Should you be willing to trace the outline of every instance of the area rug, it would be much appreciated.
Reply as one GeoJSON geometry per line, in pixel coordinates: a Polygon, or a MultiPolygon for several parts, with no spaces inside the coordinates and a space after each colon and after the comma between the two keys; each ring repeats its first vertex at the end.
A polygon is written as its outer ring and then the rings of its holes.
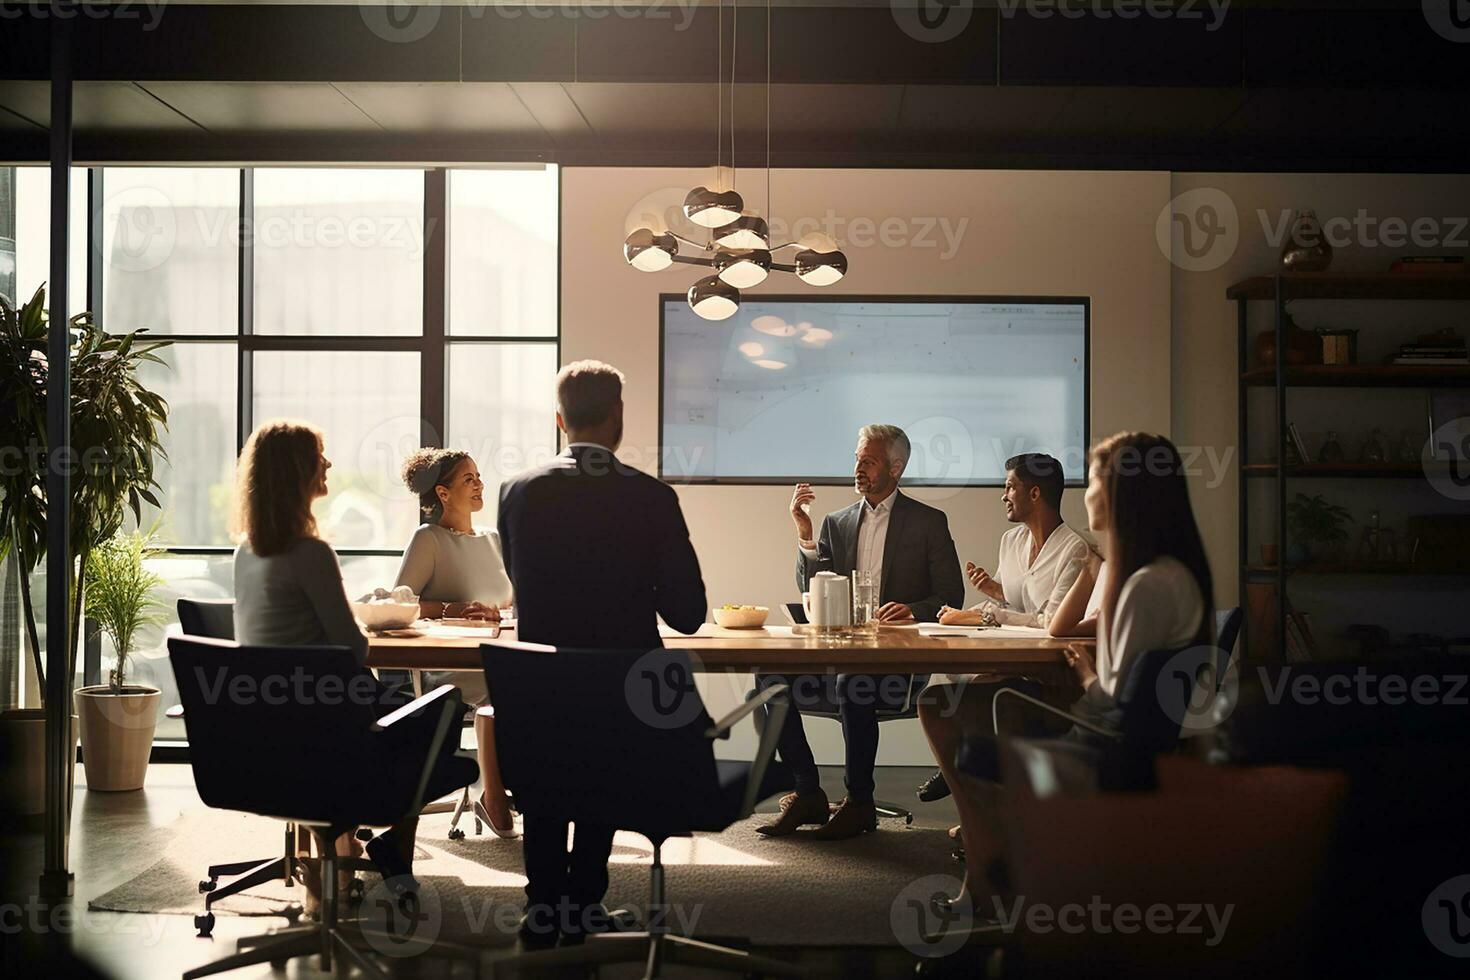
{"type": "MultiPolygon", "coordinates": [[[[669,924],[678,932],[707,937],[743,937],[760,946],[893,945],[892,908],[920,880],[937,875],[960,876],[963,870],[950,859],[951,843],[942,829],[917,829],[886,819],[878,832],[843,842],[816,841],[802,835],[770,840],[755,833],[755,827],[773,818],[762,813],[719,833],[669,841],[664,848],[669,924]]],[[[521,842],[473,834],[472,820],[461,822],[470,834],[459,842],[447,839],[448,815],[434,815],[420,820],[415,871],[422,885],[418,916],[441,934],[473,934],[491,942],[513,934],[521,911],[525,881],[521,842]]],[[[269,857],[282,851],[282,823],[224,811],[200,810],[184,815],[155,840],[163,840],[162,856],[145,871],[88,903],[93,910],[190,914],[203,910],[198,883],[209,863],[269,857]]],[[[612,856],[607,906],[629,908],[646,920],[651,845],[637,834],[618,832],[612,856]]],[[[277,916],[302,900],[302,889],[274,882],[219,902],[215,914],[277,916]]],[[[395,915],[376,875],[366,874],[363,917],[395,915]]]]}

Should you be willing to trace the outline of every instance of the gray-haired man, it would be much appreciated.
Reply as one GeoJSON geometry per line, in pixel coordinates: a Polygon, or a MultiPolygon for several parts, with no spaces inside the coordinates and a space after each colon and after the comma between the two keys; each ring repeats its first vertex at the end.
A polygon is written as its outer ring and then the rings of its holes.
{"type": "MultiPolygon", "coordinates": [[[[798,538],[797,584],[804,592],[812,575],[824,570],[846,575],[857,569],[877,574],[881,621],[935,620],[939,609],[964,596],[964,582],[945,513],[902,494],[897,485],[910,457],[910,442],[901,428],[890,425],[869,425],[860,430],[855,454],[854,487],[861,500],[825,518],[815,538],[810,517],[802,507],[815,498],[808,484],[799,484],[793,493],[790,510],[798,538]]],[[[923,680],[902,676],[853,675],[784,677],[762,675],[758,687],[790,681],[792,705],[779,741],[780,756],[793,770],[797,791],[782,800],[782,815],[776,823],[758,829],[769,836],[782,836],[807,823],[826,825],[814,835],[822,839],[841,839],[876,829],[873,774],[878,744],[877,707],[900,707],[909,696],[910,686],[923,680]],[[828,801],[820,786],[817,767],[803,730],[801,708],[840,711],[846,747],[846,801],[829,817],[828,801]]]]}

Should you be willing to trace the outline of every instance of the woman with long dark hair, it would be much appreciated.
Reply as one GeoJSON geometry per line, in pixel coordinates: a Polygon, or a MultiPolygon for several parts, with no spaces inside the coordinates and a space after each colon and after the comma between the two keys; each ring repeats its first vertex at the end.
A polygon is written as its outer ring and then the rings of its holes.
{"type": "MultiPolygon", "coordinates": [[[[1116,727],[1118,684],[1136,656],[1148,650],[1213,644],[1212,578],[1188,496],[1182,461],[1174,444],[1160,435],[1125,431],[1098,442],[1090,454],[1087,508],[1093,528],[1101,533],[1107,560],[1100,565],[1096,656],[1082,643],[1070,647],[1065,655],[1084,693],[1070,708],[1071,713],[1111,727],[1116,727]]],[[[986,779],[960,773],[954,794],[961,820],[966,862],[966,890],[956,901],[978,902],[999,891],[998,871],[1002,836],[997,821],[999,767],[997,751],[974,753],[990,760],[986,779]]],[[[1064,738],[1086,746],[1093,737],[1075,726],[1064,738]]],[[[978,740],[978,745],[996,747],[994,737],[978,740]]]]}

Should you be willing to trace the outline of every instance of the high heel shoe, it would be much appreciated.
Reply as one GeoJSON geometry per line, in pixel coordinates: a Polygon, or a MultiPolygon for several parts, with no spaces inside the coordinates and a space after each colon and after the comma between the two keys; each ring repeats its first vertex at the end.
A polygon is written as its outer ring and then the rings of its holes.
{"type": "Polygon", "coordinates": [[[508,829],[503,829],[492,820],[481,799],[477,797],[473,801],[473,811],[476,821],[476,834],[480,833],[482,825],[488,825],[494,834],[503,839],[517,839],[519,835],[515,828],[513,818],[508,829]]]}

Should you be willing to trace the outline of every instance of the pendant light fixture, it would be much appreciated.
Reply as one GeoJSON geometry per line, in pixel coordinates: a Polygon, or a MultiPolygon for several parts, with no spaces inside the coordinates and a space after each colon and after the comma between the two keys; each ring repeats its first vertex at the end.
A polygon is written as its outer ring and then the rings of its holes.
{"type": "MultiPolygon", "coordinates": [[[[730,183],[726,190],[700,185],[686,194],[681,211],[694,226],[709,230],[710,240],[701,243],[671,232],[659,233],[644,226],[628,234],[623,245],[624,258],[636,271],[658,272],[676,263],[711,267],[715,273],[698,280],[688,289],[687,301],[696,314],[708,320],[725,320],[739,310],[740,289],[759,285],[773,271],[791,273],[807,285],[826,286],[841,280],[848,270],[847,258],[834,241],[823,235],[771,246],[769,219],[771,214],[770,165],[772,13],[770,0],[766,4],[766,85],[765,90],[766,196],[764,217],[746,211],[744,198],[735,190],[735,127],[734,108],[739,4],[732,0],[732,56],[729,89],[731,104],[730,135],[730,183]],[[792,264],[773,262],[773,252],[790,248],[799,249],[792,264]],[[687,245],[703,254],[680,255],[680,244],[687,245]]],[[[723,165],[724,124],[723,19],[724,0],[718,0],[716,96],[717,100],[717,181],[723,165]]]]}

